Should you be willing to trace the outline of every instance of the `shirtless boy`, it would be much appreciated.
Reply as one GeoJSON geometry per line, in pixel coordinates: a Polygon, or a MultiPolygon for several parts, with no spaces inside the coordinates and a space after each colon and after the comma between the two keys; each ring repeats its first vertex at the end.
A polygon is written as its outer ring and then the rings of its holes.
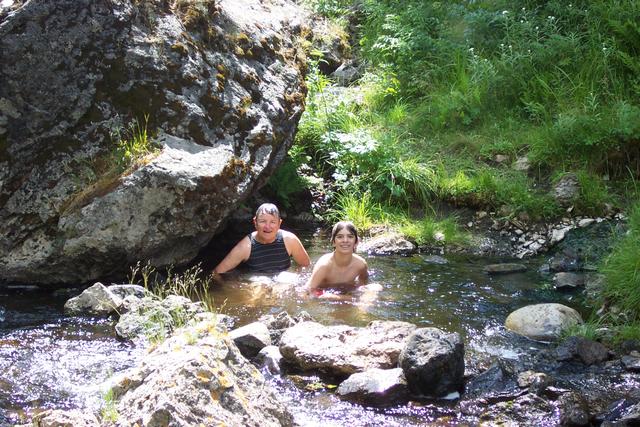
{"type": "Polygon", "coordinates": [[[357,231],[353,223],[346,221],[342,221],[335,224],[332,230],[331,241],[335,251],[324,255],[316,262],[307,285],[311,293],[318,296],[322,294],[322,290],[329,288],[345,291],[350,291],[359,286],[367,284],[368,276],[368,266],[365,260],[358,255],[354,254],[358,241],[357,231]]]}

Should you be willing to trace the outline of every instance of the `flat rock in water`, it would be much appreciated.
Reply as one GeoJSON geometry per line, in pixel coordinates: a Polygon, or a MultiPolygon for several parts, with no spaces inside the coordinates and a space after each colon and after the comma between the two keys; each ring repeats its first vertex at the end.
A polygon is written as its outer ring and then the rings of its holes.
{"type": "Polygon", "coordinates": [[[502,263],[500,264],[491,264],[484,267],[484,271],[489,274],[505,274],[522,272],[526,271],[526,267],[522,264],[516,263],[502,263]]]}
{"type": "Polygon", "coordinates": [[[390,406],[406,400],[408,396],[408,389],[402,368],[386,369],[380,369],[374,368],[363,372],[353,374],[346,380],[341,383],[337,390],[337,394],[344,399],[373,406],[390,406]]]}

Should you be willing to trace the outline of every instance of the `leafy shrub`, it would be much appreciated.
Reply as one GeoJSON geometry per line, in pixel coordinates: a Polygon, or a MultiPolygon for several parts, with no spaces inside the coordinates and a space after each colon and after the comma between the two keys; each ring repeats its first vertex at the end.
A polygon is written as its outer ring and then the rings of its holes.
{"type": "Polygon", "coordinates": [[[304,1],[314,12],[324,16],[329,17],[337,18],[342,17],[349,12],[349,8],[352,2],[351,0],[306,0],[304,1]]]}
{"type": "Polygon", "coordinates": [[[307,183],[299,173],[299,168],[303,165],[302,161],[306,160],[297,155],[298,150],[294,146],[288,154],[283,163],[279,167],[270,177],[266,185],[266,190],[287,209],[291,206],[291,197],[303,191],[308,187],[307,183]]]}

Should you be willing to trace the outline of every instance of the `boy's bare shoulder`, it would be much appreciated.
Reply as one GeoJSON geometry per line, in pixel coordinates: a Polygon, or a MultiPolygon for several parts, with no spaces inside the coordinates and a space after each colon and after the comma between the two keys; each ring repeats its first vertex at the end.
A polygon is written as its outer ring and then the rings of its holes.
{"type": "Polygon", "coordinates": [[[316,264],[321,265],[326,265],[330,264],[333,260],[333,253],[328,253],[323,255],[317,260],[316,264]]]}
{"type": "Polygon", "coordinates": [[[367,263],[365,259],[361,256],[357,254],[353,254],[353,258],[358,262],[362,264],[367,265],[367,263]]]}
{"type": "Polygon", "coordinates": [[[287,240],[291,239],[295,239],[299,240],[299,237],[298,239],[297,235],[290,231],[282,229],[278,230],[282,233],[283,238],[287,240]]]}

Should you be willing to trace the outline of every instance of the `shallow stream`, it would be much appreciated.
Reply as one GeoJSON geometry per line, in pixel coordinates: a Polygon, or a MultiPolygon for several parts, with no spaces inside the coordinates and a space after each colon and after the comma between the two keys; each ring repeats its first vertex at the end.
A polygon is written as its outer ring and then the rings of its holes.
{"type": "MultiPolygon", "coordinates": [[[[473,371],[475,363],[495,358],[516,359],[546,346],[516,336],[502,327],[507,314],[524,305],[543,302],[559,302],[583,312],[583,301],[579,292],[566,293],[553,290],[550,276],[538,271],[544,259],[526,260],[528,270],[524,273],[490,276],[483,271],[485,265],[507,260],[501,260],[459,255],[440,256],[414,255],[408,256],[367,257],[372,281],[383,287],[374,298],[355,297],[342,301],[307,298],[301,288],[309,272],[304,272],[290,285],[257,286],[242,282],[229,282],[213,290],[214,301],[223,313],[236,317],[238,326],[250,322],[265,314],[286,311],[293,316],[304,310],[321,323],[362,326],[375,319],[408,321],[419,326],[431,326],[461,334],[465,342],[469,370],[473,371]]],[[[22,288],[18,289],[0,289],[0,425],[27,421],[37,411],[46,408],[88,408],[96,411],[103,401],[101,384],[114,373],[135,365],[143,355],[143,349],[114,338],[113,322],[64,317],[62,310],[64,301],[79,291],[51,292],[22,288]]],[[[341,402],[329,390],[313,388],[314,378],[289,378],[271,377],[272,382],[301,425],[361,426],[422,425],[437,420],[458,419],[451,402],[442,400],[377,410],[341,402]]],[[[304,239],[313,261],[328,250],[325,236],[310,236],[304,239]]]]}

